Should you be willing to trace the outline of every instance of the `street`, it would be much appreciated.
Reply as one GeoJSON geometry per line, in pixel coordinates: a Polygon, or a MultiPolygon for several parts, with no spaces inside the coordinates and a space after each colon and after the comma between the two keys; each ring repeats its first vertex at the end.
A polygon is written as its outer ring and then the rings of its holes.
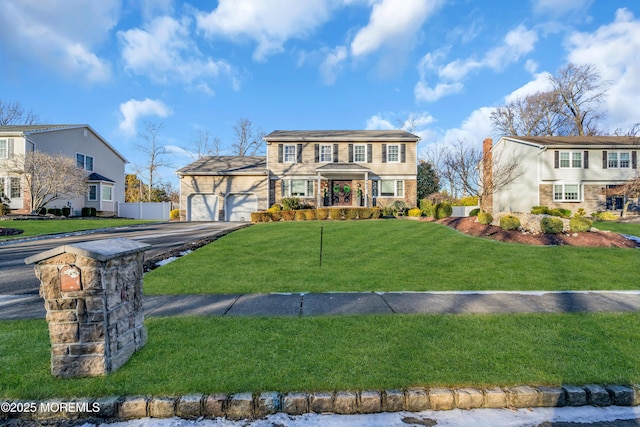
{"type": "Polygon", "coordinates": [[[230,222],[173,222],[169,223],[155,223],[136,226],[116,227],[95,232],[75,233],[32,239],[27,239],[13,242],[9,241],[0,241],[0,295],[38,294],[39,282],[34,273],[34,266],[25,264],[25,258],[56,247],[73,243],[114,238],[125,238],[149,244],[153,247],[144,254],[146,259],[180,247],[186,243],[221,233],[225,234],[236,229],[246,226],[246,223],[230,222]]]}

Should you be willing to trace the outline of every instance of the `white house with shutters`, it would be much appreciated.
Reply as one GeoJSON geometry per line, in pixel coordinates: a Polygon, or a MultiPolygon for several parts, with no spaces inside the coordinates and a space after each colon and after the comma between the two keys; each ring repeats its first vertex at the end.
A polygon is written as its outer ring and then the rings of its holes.
{"type": "MultiPolygon", "coordinates": [[[[87,177],[87,192],[84,196],[70,200],[57,200],[52,202],[49,208],[62,208],[68,205],[72,210],[72,214],[79,215],[83,207],[92,207],[105,216],[117,213],[117,205],[124,202],[125,192],[125,165],[127,161],[124,156],[88,125],[81,124],[77,125],[67,124],[65,125],[18,125],[0,126],[0,160],[15,156],[20,156],[31,151],[38,151],[54,154],[60,154],[75,159],[77,166],[85,170],[87,177]]],[[[28,189],[20,176],[13,176],[0,166],[0,187],[9,199],[12,213],[26,213],[31,212],[28,189]]]]}
{"type": "Polygon", "coordinates": [[[623,184],[638,175],[638,153],[640,147],[638,138],[623,136],[541,137],[511,136],[502,138],[490,148],[494,167],[498,167],[499,162],[514,158],[518,160],[518,167],[521,174],[517,179],[494,194],[490,209],[494,212],[529,212],[533,206],[547,206],[551,208],[565,208],[575,212],[582,207],[588,214],[599,211],[621,209],[627,197],[624,193],[623,184]]]}

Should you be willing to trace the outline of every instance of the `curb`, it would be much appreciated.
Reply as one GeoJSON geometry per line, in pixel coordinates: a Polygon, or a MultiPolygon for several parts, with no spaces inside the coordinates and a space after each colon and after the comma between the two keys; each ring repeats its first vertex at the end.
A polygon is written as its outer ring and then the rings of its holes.
{"type": "Polygon", "coordinates": [[[409,388],[405,390],[313,392],[293,392],[285,393],[273,392],[224,394],[190,394],[177,397],[163,396],[126,396],[91,399],[50,399],[41,401],[9,400],[1,402],[0,419],[61,420],[71,420],[87,418],[109,419],[168,418],[177,417],[187,419],[225,417],[232,420],[260,418],[280,412],[295,415],[310,413],[365,414],[388,412],[491,408],[561,407],[566,406],[640,406],[640,385],[629,386],[615,385],[606,386],[591,384],[582,386],[567,385],[560,387],[536,386],[518,386],[506,388],[409,388]]]}

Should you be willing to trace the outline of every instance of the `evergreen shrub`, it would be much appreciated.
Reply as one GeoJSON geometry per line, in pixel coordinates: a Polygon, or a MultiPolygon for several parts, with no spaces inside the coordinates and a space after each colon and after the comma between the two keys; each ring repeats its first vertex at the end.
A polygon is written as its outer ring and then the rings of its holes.
{"type": "Polygon", "coordinates": [[[435,219],[440,219],[450,217],[452,213],[452,207],[450,203],[446,202],[441,202],[436,205],[435,210],[435,219]]]}
{"type": "Polygon", "coordinates": [[[505,230],[517,230],[520,226],[521,224],[519,218],[515,216],[511,215],[506,215],[500,218],[500,227],[505,230]]]}
{"type": "Polygon", "coordinates": [[[486,225],[491,224],[492,220],[493,222],[493,217],[491,213],[482,211],[478,213],[477,219],[480,224],[486,225]]]}
{"type": "Polygon", "coordinates": [[[170,211],[170,220],[178,220],[180,217],[180,210],[178,209],[174,209],[170,211]]]}
{"type": "Polygon", "coordinates": [[[592,226],[592,221],[584,216],[575,216],[570,219],[570,230],[573,232],[586,232],[590,230],[592,226]]]}
{"type": "Polygon", "coordinates": [[[540,227],[542,232],[546,234],[557,234],[563,232],[563,224],[562,220],[556,217],[551,216],[547,216],[540,220],[540,227]]]}
{"type": "Polygon", "coordinates": [[[478,216],[478,215],[480,211],[480,209],[478,208],[474,208],[476,209],[471,210],[469,214],[470,217],[478,216]]]}
{"type": "Polygon", "coordinates": [[[422,210],[421,212],[420,208],[415,207],[417,208],[413,208],[408,211],[408,216],[411,217],[420,217],[422,214],[422,210]]]}

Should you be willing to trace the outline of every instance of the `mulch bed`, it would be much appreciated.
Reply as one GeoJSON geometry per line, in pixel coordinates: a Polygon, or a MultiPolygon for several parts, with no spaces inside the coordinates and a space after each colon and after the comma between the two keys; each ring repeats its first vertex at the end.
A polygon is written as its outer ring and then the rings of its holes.
{"type": "Polygon", "coordinates": [[[488,225],[484,225],[477,222],[475,217],[451,217],[436,221],[466,234],[477,237],[481,237],[504,242],[525,244],[532,245],[551,245],[558,246],[563,245],[589,247],[602,247],[635,248],[640,247],[639,243],[626,238],[618,233],[606,231],[595,231],[579,233],[543,234],[532,234],[514,230],[504,230],[497,226],[488,225]]]}
{"type": "Polygon", "coordinates": [[[21,234],[25,231],[24,230],[11,228],[1,227],[0,228],[0,236],[4,236],[17,235],[21,234]]]}

